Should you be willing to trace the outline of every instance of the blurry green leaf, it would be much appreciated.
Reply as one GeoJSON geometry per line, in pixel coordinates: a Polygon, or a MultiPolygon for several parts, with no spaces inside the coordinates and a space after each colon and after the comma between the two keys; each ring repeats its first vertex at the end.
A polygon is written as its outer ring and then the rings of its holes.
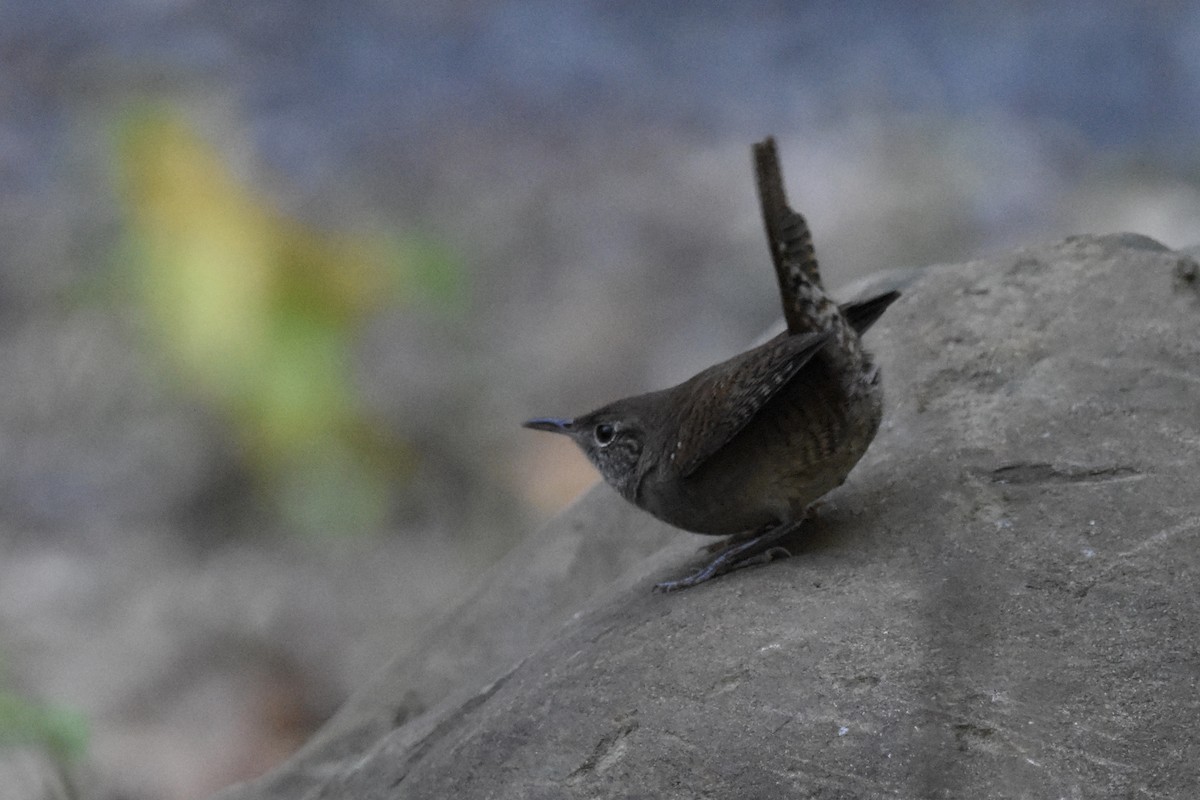
{"type": "Polygon", "coordinates": [[[422,292],[427,299],[444,310],[457,313],[464,310],[467,296],[464,276],[459,263],[445,248],[433,242],[414,237],[401,245],[401,256],[398,261],[406,271],[400,278],[402,285],[410,285],[422,292]]]}
{"type": "Polygon", "coordinates": [[[126,262],[137,299],[147,312],[152,335],[186,383],[226,415],[255,473],[286,516],[306,528],[341,517],[352,527],[369,527],[380,520],[391,466],[411,460],[404,443],[386,440],[380,431],[363,437],[370,424],[361,417],[350,380],[350,351],[358,326],[384,305],[423,301],[447,313],[461,309],[465,296],[461,268],[441,247],[421,239],[323,234],[276,212],[231,174],[214,152],[168,114],[149,112],[131,116],[122,128],[117,154],[129,224],[126,262]],[[382,446],[392,452],[380,460],[369,451],[382,446]]]}
{"type": "Polygon", "coordinates": [[[9,692],[0,690],[0,746],[37,746],[45,749],[59,760],[64,762],[76,760],[86,753],[89,735],[86,718],[80,713],[63,709],[34,704],[9,692]]]}
{"type": "Polygon", "coordinates": [[[319,458],[296,459],[280,477],[279,491],[286,520],[298,529],[338,535],[367,529],[387,512],[388,488],[384,473],[370,466],[339,442],[330,442],[319,458]]]}

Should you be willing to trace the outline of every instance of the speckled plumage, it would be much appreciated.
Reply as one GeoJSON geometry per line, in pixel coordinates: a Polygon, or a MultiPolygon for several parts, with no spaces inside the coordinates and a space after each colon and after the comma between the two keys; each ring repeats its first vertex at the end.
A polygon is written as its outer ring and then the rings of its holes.
{"type": "MultiPolygon", "coordinates": [[[[804,218],[787,206],[774,140],[769,139],[754,146],[756,174],[765,227],[789,330],[766,343],[719,364],[670,389],[622,399],[574,419],[536,419],[526,426],[570,435],[606,479],[626,499],[659,518],[685,530],[715,535],[784,530],[803,519],[808,506],[840,483],[865,452],[878,428],[882,413],[880,374],[859,338],[898,295],[894,291],[839,308],[823,290],[810,232],[804,218]]],[[[667,590],[693,585],[737,566],[772,543],[771,532],[745,543],[738,543],[706,569],[682,581],[659,585],[667,590]]]]}

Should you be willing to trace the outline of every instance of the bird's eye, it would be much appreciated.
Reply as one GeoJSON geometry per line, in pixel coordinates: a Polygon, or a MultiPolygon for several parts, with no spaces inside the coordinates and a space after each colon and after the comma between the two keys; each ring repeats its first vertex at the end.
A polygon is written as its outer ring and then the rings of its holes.
{"type": "Polygon", "coordinates": [[[594,428],[594,438],[598,445],[602,446],[606,446],[612,442],[615,436],[615,429],[613,425],[606,423],[601,423],[594,428]]]}

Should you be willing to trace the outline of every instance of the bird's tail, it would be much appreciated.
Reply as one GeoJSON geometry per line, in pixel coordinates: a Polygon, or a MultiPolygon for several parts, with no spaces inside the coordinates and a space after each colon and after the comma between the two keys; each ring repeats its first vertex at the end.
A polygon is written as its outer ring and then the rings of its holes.
{"type": "Polygon", "coordinates": [[[810,230],[803,216],[788,206],[777,150],[772,136],[753,146],[756,180],[765,229],[779,285],[784,313],[789,332],[799,333],[829,330],[845,325],[845,319],[824,290],[810,230]]]}

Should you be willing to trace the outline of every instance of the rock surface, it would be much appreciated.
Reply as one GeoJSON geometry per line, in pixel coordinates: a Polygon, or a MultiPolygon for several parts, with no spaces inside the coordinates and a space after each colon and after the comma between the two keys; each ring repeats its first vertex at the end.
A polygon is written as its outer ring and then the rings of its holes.
{"type": "Polygon", "coordinates": [[[960,265],[926,269],[867,338],[884,370],[890,406],[870,453],[792,546],[794,557],[669,596],[650,593],[651,583],[694,567],[699,537],[671,531],[600,487],[516,550],[470,598],[404,652],[283,769],[221,795],[226,800],[257,798],[888,797],[1192,797],[1200,777],[1200,594],[1200,483],[1200,270],[1192,259],[1138,235],[1075,238],[960,265]]]}

